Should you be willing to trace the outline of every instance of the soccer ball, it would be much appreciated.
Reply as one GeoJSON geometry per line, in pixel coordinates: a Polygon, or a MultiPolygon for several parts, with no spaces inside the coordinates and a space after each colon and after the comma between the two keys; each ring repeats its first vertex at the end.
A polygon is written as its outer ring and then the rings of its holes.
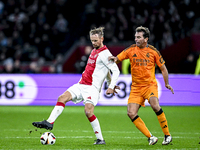
{"type": "Polygon", "coordinates": [[[40,140],[43,145],[51,145],[55,144],[56,140],[56,138],[53,133],[49,132],[46,132],[42,134],[40,140]]]}

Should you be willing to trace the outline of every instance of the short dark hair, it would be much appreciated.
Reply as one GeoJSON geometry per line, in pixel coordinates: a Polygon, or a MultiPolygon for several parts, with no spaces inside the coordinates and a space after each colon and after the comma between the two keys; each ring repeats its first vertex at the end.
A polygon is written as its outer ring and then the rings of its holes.
{"type": "Polygon", "coordinates": [[[104,27],[98,27],[100,28],[95,28],[90,30],[89,34],[91,35],[98,34],[100,36],[98,37],[103,37],[104,35],[104,27]]]}
{"type": "Polygon", "coordinates": [[[144,38],[148,38],[148,40],[150,36],[150,32],[148,28],[141,26],[136,28],[136,32],[143,32],[143,36],[144,38]]]}

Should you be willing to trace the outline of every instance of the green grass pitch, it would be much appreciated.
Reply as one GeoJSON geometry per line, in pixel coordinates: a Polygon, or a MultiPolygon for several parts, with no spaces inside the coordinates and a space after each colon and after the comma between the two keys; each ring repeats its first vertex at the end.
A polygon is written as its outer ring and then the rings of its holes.
{"type": "Polygon", "coordinates": [[[63,112],[56,121],[54,125],[54,129],[51,131],[56,137],[56,143],[53,145],[42,145],[40,142],[40,135],[47,130],[43,129],[37,129],[31,125],[33,121],[39,121],[47,119],[54,106],[0,106],[0,150],[4,149],[33,150],[66,150],[70,149],[83,150],[119,150],[138,149],[142,150],[147,149],[168,149],[175,150],[180,149],[189,150],[200,149],[200,107],[180,107],[170,106],[172,107],[164,106],[162,107],[168,120],[169,128],[173,138],[172,144],[165,146],[161,144],[164,136],[161,129],[155,114],[149,106],[140,109],[139,114],[153,135],[158,137],[158,141],[156,145],[149,146],[146,137],[141,133],[138,130],[130,120],[127,115],[127,108],[124,106],[96,106],[94,112],[98,119],[99,119],[103,135],[107,145],[93,145],[94,141],[96,138],[93,132],[93,130],[89,122],[84,113],[84,106],[66,106],[63,112]]]}

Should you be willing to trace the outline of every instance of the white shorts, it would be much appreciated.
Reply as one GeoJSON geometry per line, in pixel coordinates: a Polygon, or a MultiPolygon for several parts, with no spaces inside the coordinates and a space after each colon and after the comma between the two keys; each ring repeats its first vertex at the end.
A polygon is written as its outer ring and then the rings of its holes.
{"type": "Polygon", "coordinates": [[[100,95],[99,91],[94,86],[90,85],[86,85],[77,83],[78,84],[75,84],[66,90],[69,91],[71,93],[72,97],[72,102],[76,103],[75,104],[80,102],[83,101],[83,104],[90,103],[91,103],[95,106],[97,105],[100,95]]]}

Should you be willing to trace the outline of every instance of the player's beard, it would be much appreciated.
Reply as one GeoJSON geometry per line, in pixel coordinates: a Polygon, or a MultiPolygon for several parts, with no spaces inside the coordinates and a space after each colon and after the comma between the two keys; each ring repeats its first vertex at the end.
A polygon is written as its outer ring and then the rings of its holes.
{"type": "Polygon", "coordinates": [[[96,49],[99,49],[100,45],[94,45],[92,46],[96,49]]]}

